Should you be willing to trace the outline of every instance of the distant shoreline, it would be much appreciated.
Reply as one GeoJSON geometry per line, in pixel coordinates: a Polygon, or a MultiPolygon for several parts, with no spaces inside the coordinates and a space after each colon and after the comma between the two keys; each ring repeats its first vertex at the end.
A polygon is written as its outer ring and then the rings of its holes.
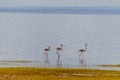
{"type": "Polygon", "coordinates": [[[120,14],[120,7],[0,7],[0,13],[30,13],[45,14],[120,14]]]}

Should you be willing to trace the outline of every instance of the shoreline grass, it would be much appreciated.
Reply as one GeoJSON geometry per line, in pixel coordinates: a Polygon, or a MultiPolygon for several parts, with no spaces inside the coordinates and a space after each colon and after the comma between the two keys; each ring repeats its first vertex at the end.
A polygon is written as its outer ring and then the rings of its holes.
{"type": "Polygon", "coordinates": [[[115,67],[120,68],[120,64],[100,64],[102,65],[98,65],[96,66],[108,67],[115,67]]]}
{"type": "Polygon", "coordinates": [[[120,71],[106,70],[100,70],[86,69],[82,69],[66,68],[48,68],[40,67],[42,68],[28,67],[8,67],[6,68],[0,68],[0,80],[119,80],[120,78],[120,71]]]}

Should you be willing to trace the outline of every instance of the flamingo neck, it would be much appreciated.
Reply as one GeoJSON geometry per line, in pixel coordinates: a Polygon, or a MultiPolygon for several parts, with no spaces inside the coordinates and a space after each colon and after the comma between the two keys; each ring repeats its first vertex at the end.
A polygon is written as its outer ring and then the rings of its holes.
{"type": "Polygon", "coordinates": [[[60,45],[62,51],[63,48],[63,44],[60,45]]]}
{"type": "Polygon", "coordinates": [[[49,52],[50,50],[50,45],[48,48],[49,52]]]}
{"type": "Polygon", "coordinates": [[[85,45],[85,49],[87,52],[87,45],[85,45]]]}
{"type": "Polygon", "coordinates": [[[61,51],[63,49],[62,45],[61,47],[61,51]]]}

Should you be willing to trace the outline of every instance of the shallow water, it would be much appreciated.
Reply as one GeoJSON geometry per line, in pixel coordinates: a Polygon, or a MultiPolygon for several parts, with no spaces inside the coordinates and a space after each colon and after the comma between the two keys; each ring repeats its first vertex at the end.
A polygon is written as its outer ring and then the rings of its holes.
{"type": "Polygon", "coordinates": [[[80,65],[82,64],[71,65],[65,64],[61,66],[57,66],[57,65],[58,64],[54,65],[49,64],[51,65],[47,65],[38,61],[22,62],[15,61],[17,62],[13,61],[15,62],[11,61],[0,61],[0,67],[39,67],[37,68],[42,67],[54,68],[58,67],[65,68],[77,68],[88,69],[92,69],[105,70],[120,70],[120,68],[118,67],[106,67],[94,65],[80,65]]]}

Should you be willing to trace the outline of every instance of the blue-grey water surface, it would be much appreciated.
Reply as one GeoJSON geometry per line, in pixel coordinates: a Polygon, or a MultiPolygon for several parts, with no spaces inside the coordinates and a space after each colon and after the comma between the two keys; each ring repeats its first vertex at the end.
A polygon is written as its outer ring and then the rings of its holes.
{"type": "Polygon", "coordinates": [[[82,48],[84,48],[84,44],[88,42],[88,49],[86,53],[85,51],[84,58],[86,60],[87,64],[119,64],[120,62],[120,36],[119,38],[120,30],[120,15],[104,15],[78,14],[80,15],[72,14],[32,14],[26,13],[28,14],[22,13],[0,13],[0,60],[22,60],[39,61],[43,63],[45,58],[45,56],[43,53],[44,48],[48,47],[49,45],[51,46],[51,50],[49,53],[49,59],[51,64],[55,65],[57,60],[56,47],[58,47],[62,42],[63,46],[63,50],[61,54],[61,59],[63,64],[71,65],[75,65],[79,63],[79,54],[78,50],[82,48]]]}

